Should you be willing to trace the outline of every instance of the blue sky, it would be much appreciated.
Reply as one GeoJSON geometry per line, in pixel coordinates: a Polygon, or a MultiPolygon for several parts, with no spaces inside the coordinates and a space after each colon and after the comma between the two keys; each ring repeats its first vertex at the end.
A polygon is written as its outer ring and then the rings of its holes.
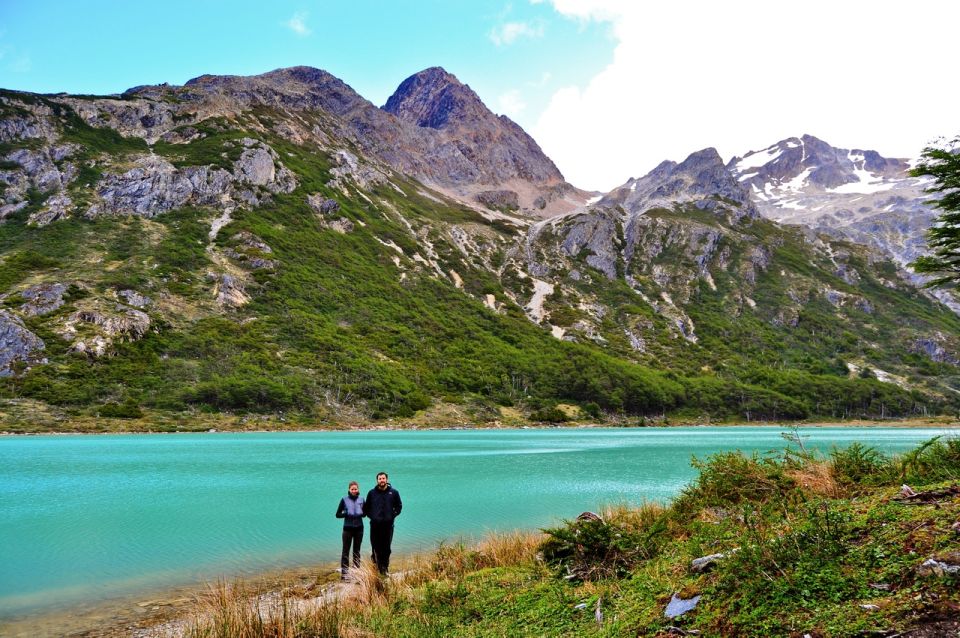
{"type": "Polygon", "coordinates": [[[954,81],[955,39],[944,25],[960,24],[960,3],[935,0],[806,0],[792,3],[755,0],[509,0],[420,0],[286,1],[165,0],[160,2],[89,0],[0,0],[0,87],[28,91],[110,94],[140,84],[181,83],[200,74],[255,74],[286,66],[309,65],[330,71],[379,106],[406,76],[430,66],[442,66],[471,86],[494,112],[508,114],[530,133],[574,185],[604,191],[647,172],[664,159],[681,160],[690,153],[712,145],[726,159],[766,147],[788,137],[812,134],[840,148],[876,150],[887,157],[916,157],[935,137],[960,134],[960,85],[954,81]]]}
{"type": "Polygon", "coordinates": [[[543,110],[553,90],[565,84],[584,84],[609,62],[615,45],[607,25],[563,17],[546,3],[370,0],[312,2],[195,0],[158,2],[1,0],[0,9],[0,87],[37,92],[113,94],[135,85],[165,82],[178,84],[203,73],[252,75],[291,65],[313,65],[333,73],[376,104],[381,106],[404,78],[428,66],[442,66],[475,89],[494,111],[508,105],[520,121],[543,110]]]}

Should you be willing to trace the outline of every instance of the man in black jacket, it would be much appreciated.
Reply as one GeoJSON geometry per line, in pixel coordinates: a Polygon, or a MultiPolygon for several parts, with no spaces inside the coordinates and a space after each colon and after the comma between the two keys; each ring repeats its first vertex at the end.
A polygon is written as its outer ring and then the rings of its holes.
{"type": "Polygon", "coordinates": [[[376,486],[369,491],[363,506],[363,511],[370,522],[370,537],[372,549],[372,558],[381,574],[388,574],[394,526],[394,520],[402,511],[402,502],[399,494],[388,481],[388,476],[386,472],[379,472],[376,478],[376,486]]]}

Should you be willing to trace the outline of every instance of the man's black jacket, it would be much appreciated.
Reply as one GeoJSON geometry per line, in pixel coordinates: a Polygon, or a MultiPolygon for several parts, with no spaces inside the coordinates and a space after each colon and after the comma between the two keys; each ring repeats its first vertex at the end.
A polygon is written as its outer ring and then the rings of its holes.
{"type": "Polygon", "coordinates": [[[395,518],[401,513],[402,503],[399,492],[388,483],[385,489],[381,490],[375,487],[368,492],[363,508],[364,513],[372,524],[392,524],[395,518]]]}

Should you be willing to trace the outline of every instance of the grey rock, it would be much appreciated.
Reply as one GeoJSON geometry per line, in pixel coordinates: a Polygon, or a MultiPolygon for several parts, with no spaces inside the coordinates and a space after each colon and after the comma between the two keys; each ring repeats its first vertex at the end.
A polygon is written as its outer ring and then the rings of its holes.
{"type": "Polygon", "coordinates": [[[232,236],[232,240],[239,242],[242,247],[262,252],[263,253],[270,254],[273,252],[271,247],[267,244],[258,236],[248,231],[243,231],[232,236]]]}
{"type": "Polygon", "coordinates": [[[140,308],[144,308],[150,306],[152,302],[151,298],[144,295],[134,290],[127,289],[118,291],[118,295],[126,304],[140,308]]]}
{"type": "Polygon", "coordinates": [[[918,567],[917,572],[918,576],[927,578],[934,577],[942,578],[947,576],[960,575],[960,553],[956,552],[942,559],[930,558],[925,561],[918,567]]]}
{"type": "Polygon", "coordinates": [[[161,141],[173,144],[186,144],[206,137],[206,134],[201,132],[192,126],[185,126],[165,133],[160,136],[161,141]]]}
{"type": "Polygon", "coordinates": [[[326,198],[322,195],[318,193],[308,195],[307,200],[311,208],[317,212],[323,215],[334,213],[340,211],[340,204],[334,199],[326,198]]]}
{"type": "Polygon", "coordinates": [[[44,204],[43,208],[29,216],[28,223],[37,226],[45,226],[53,222],[68,216],[73,209],[73,202],[69,195],[64,192],[59,192],[48,198],[44,204]]]}
{"type": "Polygon", "coordinates": [[[150,316],[139,310],[117,306],[115,314],[109,314],[93,310],[81,310],[74,314],[71,319],[95,325],[101,328],[104,335],[110,338],[119,338],[130,341],[137,341],[145,335],[151,324],[150,316]]]}
{"type": "Polygon", "coordinates": [[[243,188],[244,184],[261,187],[273,193],[289,192],[296,188],[296,179],[289,170],[276,164],[271,150],[262,145],[245,151],[235,164],[232,173],[215,166],[192,166],[178,169],[165,159],[152,155],[139,158],[134,168],[120,175],[111,174],[104,177],[97,190],[101,200],[87,211],[88,218],[106,215],[134,215],[151,218],[157,215],[188,204],[226,207],[236,198],[252,206],[260,205],[260,198],[250,190],[243,188]]]}
{"type": "Polygon", "coordinates": [[[21,201],[16,203],[0,206],[0,221],[1,221],[15,214],[29,205],[29,201],[21,201]]]}
{"type": "Polygon", "coordinates": [[[224,306],[237,308],[242,306],[249,302],[250,298],[246,293],[243,283],[235,277],[226,273],[216,276],[214,290],[214,297],[219,305],[224,306]]]}
{"type": "Polygon", "coordinates": [[[671,619],[681,616],[695,609],[701,598],[701,595],[697,595],[689,599],[681,599],[678,594],[674,594],[664,610],[664,616],[671,619]]]}
{"type": "Polygon", "coordinates": [[[260,186],[265,186],[275,180],[276,172],[273,159],[265,148],[248,148],[234,164],[234,174],[239,181],[260,186]]]}
{"type": "Polygon", "coordinates": [[[63,297],[68,288],[68,284],[60,283],[45,283],[29,287],[19,294],[27,301],[19,307],[26,316],[36,316],[48,314],[60,308],[64,303],[63,297]]]}
{"type": "Polygon", "coordinates": [[[327,227],[341,234],[346,234],[352,232],[355,226],[353,222],[346,218],[341,217],[328,223],[327,227]]]}
{"type": "Polygon", "coordinates": [[[45,349],[45,343],[27,328],[19,318],[4,310],[0,310],[0,377],[10,376],[12,372],[12,364],[17,361],[29,362],[44,361],[37,358],[36,353],[45,349]]]}
{"type": "Polygon", "coordinates": [[[698,558],[691,561],[691,570],[695,573],[703,573],[713,568],[717,562],[726,557],[726,554],[722,553],[713,554],[698,558]]]}
{"type": "Polygon", "coordinates": [[[921,338],[914,341],[910,348],[911,352],[922,353],[934,361],[956,365],[960,364],[960,358],[946,349],[943,344],[944,338],[942,334],[938,334],[935,338],[921,338]]]}

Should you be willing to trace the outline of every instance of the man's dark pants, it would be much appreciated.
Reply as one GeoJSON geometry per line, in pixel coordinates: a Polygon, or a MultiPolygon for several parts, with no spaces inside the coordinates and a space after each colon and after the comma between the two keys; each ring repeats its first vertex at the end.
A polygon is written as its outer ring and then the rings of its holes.
{"type": "Polygon", "coordinates": [[[394,528],[393,523],[378,523],[370,522],[370,537],[372,549],[372,559],[376,564],[379,572],[382,574],[388,573],[391,550],[391,546],[394,528]]]}
{"type": "Polygon", "coordinates": [[[342,573],[346,572],[350,565],[348,560],[350,556],[351,544],[352,550],[353,567],[360,567],[361,545],[364,533],[363,527],[344,527],[342,535],[342,546],[341,565],[342,573]]]}

